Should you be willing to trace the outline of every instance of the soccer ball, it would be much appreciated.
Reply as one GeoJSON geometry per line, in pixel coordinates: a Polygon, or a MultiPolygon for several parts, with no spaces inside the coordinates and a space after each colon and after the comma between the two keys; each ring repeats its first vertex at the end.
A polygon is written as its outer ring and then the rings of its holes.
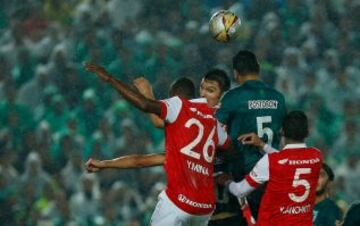
{"type": "Polygon", "coordinates": [[[220,11],[215,12],[212,16],[209,22],[209,28],[211,35],[212,33],[213,38],[220,42],[228,42],[236,38],[239,32],[241,24],[241,22],[240,18],[233,13],[229,11],[224,10],[220,10],[220,11]]]}

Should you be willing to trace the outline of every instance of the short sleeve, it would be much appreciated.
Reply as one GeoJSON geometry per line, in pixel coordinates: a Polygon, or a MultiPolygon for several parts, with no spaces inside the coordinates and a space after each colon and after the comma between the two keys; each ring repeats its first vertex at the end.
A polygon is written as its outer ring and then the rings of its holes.
{"type": "Polygon", "coordinates": [[[255,187],[255,188],[269,180],[269,159],[267,154],[260,159],[252,170],[245,178],[248,183],[253,187],[255,187]]]}
{"type": "Polygon", "coordinates": [[[224,125],[222,125],[218,120],[217,123],[217,127],[218,141],[218,146],[223,149],[227,149],[229,146],[231,142],[231,140],[228,134],[224,125]]]}
{"type": "Polygon", "coordinates": [[[176,96],[171,98],[162,100],[160,101],[161,103],[161,112],[160,117],[168,123],[172,123],[176,121],[177,117],[178,117],[182,107],[182,100],[178,97],[176,96]]]}

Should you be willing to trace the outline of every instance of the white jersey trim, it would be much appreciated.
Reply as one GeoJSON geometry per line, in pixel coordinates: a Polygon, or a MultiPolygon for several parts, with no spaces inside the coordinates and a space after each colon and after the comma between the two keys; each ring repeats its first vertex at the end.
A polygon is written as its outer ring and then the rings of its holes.
{"type": "Polygon", "coordinates": [[[229,185],[229,191],[234,195],[239,198],[242,198],[246,196],[252,192],[256,188],[252,187],[245,179],[240,182],[236,183],[235,182],[231,182],[229,185]]]}
{"type": "Polygon", "coordinates": [[[220,122],[216,120],[217,121],[217,125],[218,141],[219,141],[218,144],[219,146],[223,146],[227,140],[228,139],[228,135],[226,131],[225,126],[223,126],[220,122]]]}
{"type": "Polygon", "coordinates": [[[274,148],[270,145],[269,144],[265,144],[263,148],[263,151],[268,154],[275,153],[275,152],[279,152],[280,151],[274,148]]]}
{"type": "Polygon", "coordinates": [[[197,98],[195,99],[191,99],[190,102],[195,103],[207,103],[207,102],[206,98],[197,98]]]}
{"type": "Polygon", "coordinates": [[[171,123],[175,122],[179,115],[182,108],[182,100],[177,96],[167,99],[161,101],[164,102],[167,108],[166,117],[165,115],[165,120],[167,123],[171,123]]]}
{"type": "Polygon", "coordinates": [[[261,184],[262,184],[268,181],[269,179],[269,160],[268,155],[264,155],[257,163],[250,173],[249,175],[256,183],[261,184]]]}
{"type": "Polygon", "coordinates": [[[290,144],[284,145],[286,146],[282,149],[294,149],[301,148],[305,148],[308,146],[304,143],[298,143],[294,144],[290,144]]]}

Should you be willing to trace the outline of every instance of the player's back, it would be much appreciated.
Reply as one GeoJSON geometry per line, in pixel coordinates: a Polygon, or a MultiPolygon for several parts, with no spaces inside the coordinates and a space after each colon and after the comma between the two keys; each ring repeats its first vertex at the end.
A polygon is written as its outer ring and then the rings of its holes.
{"type": "MultiPolygon", "coordinates": [[[[262,156],[256,149],[257,148],[249,145],[243,145],[237,141],[237,137],[242,134],[253,132],[257,133],[262,138],[272,146],[278,148],[280,140],[280,131],[286,112],[285,100],[283,95],[279,92],[260,81],[254,80],[246,82],[242,85],[229,91],[224,97],[221,103],[221,107],[216,115],[219,121],[227,125],[229,134],[237,150],[245,155],[244,164],[244,175],[250,172],[253,167],[262,156]]],[[[235,169],[238,172],[232,175],[236,177],[236,174],[240,171],[235,169]]],[[[239,180],[243,178],[234,178],[239,180]]]]}
{"type": "Polygon", "coordinates": [[[258,226],[274,226],[279,225],[284,226],[288,225],[295,226],[313,225],[313,208],[317,183],[322,163],[322,155],[318,149],[296,146],[286,146],[285,149],[277,153],[269,154],[269,180],[266,186],[265,192],[262,198],[258,218],[258,226]]]}
{"type": "Polygon", "coordinates": [[[215,200],[213,176],[213,164],[216,146],[223,144],[228,140],[225,132],[219,125],[214,116],[214,109],[208,107],[207,102],[196,100],[190,101],[176,97],[169,99],[177,104],[167,102],[167,113],[168,117],[164,117],[167,122],[165,127],[166,145],[166,152],[165,169],[167,173],[168,184],[166,192],[169,197],[177,206],[191,214],[207,214],[213,211],[215,204],[215,200]]]}
{"type": "MultiPolygon", "coordinates": [[[[286,114],[286,109],[284,96],[279,92],[260,81],[256,80],[252,80],[246,82],[242,85],[233,89],[226,93],[222,100],[220,109],[217,111],[216,116],[219,121],[227,126],[227,130],[232,140],[232,144],[236,149],[236,153],[228,162],[226,166],[221,166],[218,168],[223,168],[222,171],[230,171],[235,181],[241,181],[252,169],[259,159],[263,156],[256,147],[249,145],[242,145],[237,139],[239,135],[252,132],[256,133],[273,147],[278,148],[280,141],[280,131],[283,120],[286,114]]],[[[233,214],[238,214],[241,212],[238,200],[219,185],[217,194],[218,198],[216,213],[225,212],[229,212],[233,214]]],[[[263,190],[259,189],[247,197],[254,216],[256,217],[262,191],[263,190]]]]}

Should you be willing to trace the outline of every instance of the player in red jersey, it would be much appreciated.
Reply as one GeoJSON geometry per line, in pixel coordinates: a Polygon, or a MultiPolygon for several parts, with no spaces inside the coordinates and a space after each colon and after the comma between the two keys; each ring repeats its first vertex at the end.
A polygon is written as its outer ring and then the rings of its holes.
{"type": "MultiPolygon", "coordinates": [[[[190,101],[189,98],[193,97],[194,92],[189,92],[189,90],[194,90],[192,82],[184,78],[182,83],[188,84],[185,89],[187,99],[177,96],[161,101],[152,100],[146,98],[136,91],[132,90],[129,86],[115,79],[110,75],[101,67],[94,64],[87,64],[86,69],[91,72],[96,73],[100,78],[109,83],[126,99],[140,109],[145,112],[156,114],[165,120],[166,154],[164,167],[167,174],[168,183],[166,190],[159,195],[159,201],[153,214],[151,221],[152,226],[185,225],[186,224],[202,225],[206,225],[215,206],[215,199],[213,177],[213,162],[216,147],[226,147],[229,143],[229,139],[225,131],[214,117],[214,109],[209,107],[205,101],[201,100],[190,101]]],[[[176,88],[184,89],[184,86],[176,88]]]]}
{"type": "MultiPolygon", "coordinates": [[[[104,160],[90,159],[86,164],[86,169],[90,172],[96,172],[102,169],[110,168],[127,169],[150,167],[163,165],[165,160],[165,153],[154,153],[152,154],[133,154],[129,155],[121,156],[117,158],[109,160],[104,160]]],[[[206,99],[209,106],[212,107],[217,107],[221,97],[230,87],[230,80],[225,71],[218,69],[214,69],[207,72],[204,76],[200,84],[200,96],[206,99]]],[[[152,89],[151,85],[147,79],[141,77],[134,80],[134,84],[141,94],[150,99],[155,99],[152,89]]],[[[151,120],[156,127],[160,128],[164,128],[165,122],[155,114],[150,114],[151,120]]]]}
{"type": "MultiPolygon", "coordinates": [[[[225,181],[231,193],[240,198],[244,197],[261,185],[267,182],[264,195],[262,198],[257,222],[256,226],[275,226],[279,225],[284,226],[290,225],[295,226],[309,226],[313,225],[312,219],[316,188],[322,163],[322,155],[320,151],[314,148],[307,147],[304,141],[308,134],[308,124],[306,115],[302,112],[298,111],[294,111],[287,114],[284,120],[282,130],[285,143],[285,147],[279,152],[274,152],[275,150],[268,146],[264,146],[267,151],[273,152],[261,158],[251,172],[241,182],[237,183],[227,180],[226,176],[220,178],[220,183],[225,181]]],[[[245,143],[252,143],[253,141],[247,141],[248,136],[243,136],[239,139],[245,143]]]]}

